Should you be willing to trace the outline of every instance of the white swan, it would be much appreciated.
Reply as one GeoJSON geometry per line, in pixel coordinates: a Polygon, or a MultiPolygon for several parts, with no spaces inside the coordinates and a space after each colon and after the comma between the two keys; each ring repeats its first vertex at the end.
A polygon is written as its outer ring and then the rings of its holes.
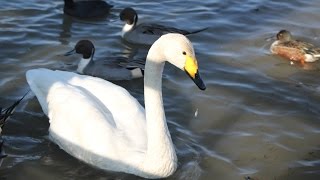
{"type": "Polygon", "coordinates": [[[92,42],[88,40],[80,40],[76,44],[74,49],[70,51],[65,54],[67,56],[77,53],[82,55],[82,57],[78,64],[77,72],[81,74],[90,75],[90,76],[99,77],[108,80],[129,80],[143,77],[144,62],[141,62],[137,60],[133,60],[132,59],[130,63],[127,58],[121,57],[110,57],[106,60],[93,60],[95,48],[92,42]]]}
{"type": "Polygon", "coordinates": [[[123,9],[120,14],[120,20],[124,21],[126,24],[123,26],[122,31],[122,38],[131,43],[140,44],[151,45],[161,36],[168,33],[179,33],[185,35],[189,35],[197,33],[205,30],[209,28],[204,28],[193,31],[189,31],[176,28],[157,24],[153,23],[144,23],[138,24],[138,15],[136,11],[132,8],[128,7],[128,8],[123,9]]]}
{"type": "Polygon", "coordinates": [[[174,146],[167,126],[162,99],[162,74],[164,66],[166,60],[187,73],[202,91],[206,88],[199,75],[197,62],[191,42],[185,36],[178,34],[167,34],[158,39],[151,47],[147,56],[144,83],[145,109],[125,89],[112,83],[98,78],[61,71],[53,71],[46,69],[36,69],[27,71],[26,75],[28,83],[37,97],[44,112],[50,118],[50,126],[49,131],[51,139],[67,152],[77,158],[102,169],[128,173],[147,178],[161,178],[166,177],[174,173],[177,167],[177,159],[174,146]]]}

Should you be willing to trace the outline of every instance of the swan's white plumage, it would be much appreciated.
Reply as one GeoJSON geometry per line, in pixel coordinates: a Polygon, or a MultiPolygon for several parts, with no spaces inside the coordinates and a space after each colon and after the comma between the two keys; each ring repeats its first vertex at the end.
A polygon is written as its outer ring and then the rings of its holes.
{"type": "MultiPolygon", "coordinates": [[[[52,137],[57,144],[71,143],[72,144],[80,144],[84,147],[92,147],[92,149],[87,149],[99,155],[108,154],[115,160],[124,159],[129,160],[139,154],[143,153],[146,149],[146,127],[144,111],[143,107],[126,90],[107,81],[96,78],[63,71],[53,71],[46,69],[35,69],[27,72],[27,80],[32,90],[36,95],[45,113],[50,118],[50,132],[55,135],[59,135],[61,137],[52,137]],[[134,151],[127,153],[129,157],[117,157],[117,152],[126,151],[134,151]],[[123,144],[136,149],[122,149],[123,144]],[[62,138],[66,142],[59,142],[62,138]]],[[[64,150],[77,157],[77,153],[73,153],[69,150],[64,148],[64,150]]]]}
{"type": "Polygon", "coordinates": [[[37,97],[44,112],[50,118],[50,126],[49,130],[51,139],[67,152],[72,155],[92,165],[108,170],[124,172],[133,174],[147,178],[159,178],[166,177],[174,173],[177,167],[177,159],[174,146],[167,126],[162,99],[162,74],[165,61],[167,60],[182,70],[187,58],[192,58],[196,60],[193,48],[190,42],[185,36],[178,34],[167,34],[158,39],[151,47],[148,54],[146,64],[144,83],[145,104],[146,110],[141,106],[137,100],[133,97],[123,88],[112,83],[98,78],[61,71],[54,71],[46,69],[36,69],[27,71],[26,76],[28,84],[37,97]]]}

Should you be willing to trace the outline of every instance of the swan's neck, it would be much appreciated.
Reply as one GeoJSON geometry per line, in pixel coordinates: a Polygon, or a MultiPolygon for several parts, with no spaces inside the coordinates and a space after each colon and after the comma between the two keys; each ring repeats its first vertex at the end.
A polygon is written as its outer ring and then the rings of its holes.
{"type": "Polygon", "coordinates": [[[175,151],[167,125],[163,106],[162,93],[162,74],[164,66],[164,61],[159,57],[153,53],[152,49],[157,49],[151,46],[147,59],[145,69],[144,88],[145,104],[145,108],[147,124],[147,130],[148,142],[146,158],[144,164],[145,169],[146,171],[156,175],[157,174],[162,173],[162,176],[171,175],[175,170],[177,166],[177,159],[175,151]]]}
{"type": "Polygon", "coordinates": [[[81,59],[78,65],[77,72],[81,74],[84,74],[84,70],[88,65],[91,61],[91,58],[85,59],[87,58],[81,58],[81,59]]]}

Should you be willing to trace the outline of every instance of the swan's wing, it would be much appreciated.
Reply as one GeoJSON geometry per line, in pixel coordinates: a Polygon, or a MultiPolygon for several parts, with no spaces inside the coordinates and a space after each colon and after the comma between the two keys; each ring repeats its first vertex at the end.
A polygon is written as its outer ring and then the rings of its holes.
{"type": "MultiPolygon", "coordinates": [[[[123,120],[125,124],[136,121],[145,123],[145,118],[144,109],[136,99],[130,95],[130,93],[125,89],[108,81],[98,78],[88,76],[78,75],[68,81],[69,83],[73,85],[82,87],[86,89],[96,96],[112,113],[115,119],[117,119],[117,126],[123,123],[122,122],[123,120]]],[[[68,73],[70,72],[55,71],[61,73],[68,73]]]]}
{"type": "MultiPolygon", "coordinates": [[[[138,102],[123,88],[107,81],[101,79],[88,76],[80,75],[74,73],[61,71],[53,71],[46,69],[36,69],[27,71],[27,80],[32,90],[36,95],[44,112],[50,117],[50,129],[55,131],[56,134],[63,135],[71,141],[93,143],[91,142],[94,137],[97,142],[105,141],[103,143],[110,141],[115,141],[126,141],[134,147],[144,147],[146,143],[145,120],[144,110],[138,102]],[[96,134],[93,138],[91,133],[96,134]],[[77,136],[77,140],[72,138],[77,136]]],[[[111,144],[107,147],[112,147],[111,144]]]]}

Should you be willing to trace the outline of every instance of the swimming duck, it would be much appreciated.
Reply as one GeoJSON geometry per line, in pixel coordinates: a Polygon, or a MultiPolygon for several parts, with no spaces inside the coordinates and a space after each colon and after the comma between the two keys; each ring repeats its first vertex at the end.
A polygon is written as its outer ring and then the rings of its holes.
{"type": "Polygon", "coordinates": [[[319,59],[320,57],[320,48],[316,48],[312,44],[297,40],[294,40],[290,32],[286,30],[282,30],[277,33],[277,40],[271,44],[270,50],[272,53],[288,59],[294,61],[298,61],[302,63],[303,64],[306,62],[313,62],[319,59]]]}
{"type": "Polygon", "coordinates": [[[85,162],[102,169],[128,173],[147,178],[162,178],[167,177],[174,173],[177,167],[177,158],[174,146],[167,126],[162,97],[162,74],[166,60],[186,73],[202,91],[207,89],[200,76],[194,50],[190,41],[184,36],[180,34],[167,34],[160,37],[151,47],[147,55],[144,80],[144,98],[145,110],[141,105],[127,90],[110,82],[99,78],[63,71],[43,69],[35,69],[27,71],[26,78],[29,85],[36,96],[44,113],[50,118],[49,137],[64,150],[73,156],[85,162]]]}
{"type": "Polygon", "coordinates": [[[104,17],[108,15],[110,10],[113,6],[109,4],[104,1],[100,0],[78,1],[74,2],[73,0],[64,0],[64,13],[74,17],[81,18],[97,18],[104,17]]]}
{"type": "Polygon", "coordinates": [[[156,24],[146,23],[137,24],[138,20],[138,15],[136,11],[132,8],[128,7],[128,8],[123,9],[120,14],[120,19],[126,23],[123,28],[122,31],[122,38],[131,43],[140,44],[151,45],[162,35],[169,33],[177,33],[185,35],[187,35],[194,34],[205,30],[209,28],[206,28],[200,29],[192,32],[175,28],[156,24]]]}
{"type": "Polygon", "coordinates": [[[19,104],[29,92],[29,91],[23,95],[20,99],[13,103],[10,107],[3,109],[0,107],[0,133],[1,135],[2,131],[7,119],[11,116],[16,108],[19,104]]]}
{"type": "Polygon", "coordinates": [[[110,57],[106,60],[99,60],[95,61],[93,60],[95,48],[92,42],[88,40],[79,40],[76,45],[74,49],[66,53],[65,55],[68,56],[72,54],[77,53],[82,55],[82,57],[78,64],[77,72],[80,74],[83,74],[102,78],[108,80],[128,80],[143,77],[143,72],[144,66],[143,62],[139,61],[134,61],[130,62],[126,61],[124,57],[121,58],[117,57],[110,57]]]}

